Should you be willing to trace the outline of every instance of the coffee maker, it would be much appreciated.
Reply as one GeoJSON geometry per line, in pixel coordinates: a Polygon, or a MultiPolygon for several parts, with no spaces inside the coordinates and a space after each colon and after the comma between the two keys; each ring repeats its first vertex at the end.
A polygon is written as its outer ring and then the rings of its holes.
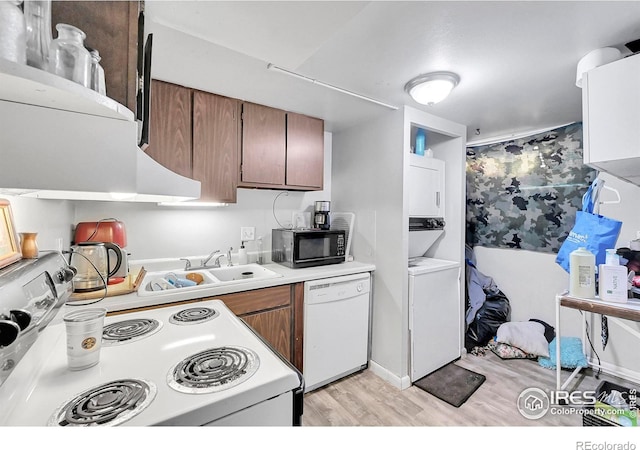
{"type": "Polygon", "coordinates": [[[129,273],[128,253],[125,248],[127,244],[126,230],[123,222],[113,219],[103,219],[96,222],[81,222],[76,225],[74,237],[74,244],[89,242],[101,242],[107,244],[114,244],[113,246],[107,245],[109,252],[118,252],[118,256],[108,258],[109,263],[108,272],[108,284],[112,285],[123,282],[129,273]],[[120,265],[116,268],[118,261],[120,265]]]}
{"type": "Polygon", "coordinates": [[[330,201],[316,201],[314,209],[314,228],[325,230],[330,230],[330,201]]]}

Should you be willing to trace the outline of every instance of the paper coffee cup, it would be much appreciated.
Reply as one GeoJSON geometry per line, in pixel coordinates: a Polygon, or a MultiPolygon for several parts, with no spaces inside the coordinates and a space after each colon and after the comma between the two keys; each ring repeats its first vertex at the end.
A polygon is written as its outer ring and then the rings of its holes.
{"type": "Polygon", "coordinates": [[[66,327],[67,341],[67,348],[68,366],[70,370],[81,370],[89,368],[95,365],[99,362],[104,322],[107,310],[104,308],[90,308],[71,312],[62,317],[66,327]]]}

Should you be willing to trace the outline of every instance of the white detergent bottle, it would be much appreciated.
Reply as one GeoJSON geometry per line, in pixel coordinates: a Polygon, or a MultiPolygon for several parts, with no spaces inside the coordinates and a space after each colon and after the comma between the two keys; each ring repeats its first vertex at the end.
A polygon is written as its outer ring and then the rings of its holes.
{"type": "Polygon", "coordinates": [[[599,286],[598,290],[600,299],[607,301],[623,303],[627,302],[628,298],[628,289],[627,280],[628,272],[626,267],[619,264],[619,257],[616,253],[616,249],[607,249],[605,264],[599,265],[599,286]]]}
{"type": "Polygon", "coordinates": [[[586,298],[590,299],[595,297],[595,255],[584,247],[581,247],[570,253],[570,284],[569,295],[573,297],[586,298]]]}

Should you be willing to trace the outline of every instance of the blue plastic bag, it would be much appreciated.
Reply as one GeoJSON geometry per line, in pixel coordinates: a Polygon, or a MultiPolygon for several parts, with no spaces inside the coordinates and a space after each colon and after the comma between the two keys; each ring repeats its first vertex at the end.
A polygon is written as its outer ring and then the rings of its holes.
{"type": "Polygon", "coordinates": [[[569,272],[570,253],[579,248],[584,247],[595,255],[596,266],[605,263],[607,249],[615,248],[623,222],[594,213],[597,209],[597,199],[599,191],[604,183],[596,178],[583,197],[583,210],[577,212],[574,226],[561,246],[555,260],[565,271],[569,272]]]}

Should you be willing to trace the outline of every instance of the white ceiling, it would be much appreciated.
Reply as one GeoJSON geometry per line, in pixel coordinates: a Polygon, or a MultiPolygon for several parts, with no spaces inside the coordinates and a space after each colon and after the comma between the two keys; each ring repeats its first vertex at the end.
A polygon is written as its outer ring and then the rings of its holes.
{"type": "MultiPolygon", "coordinates": [[[[211,59],[217,69],[211,73],[207,89],[217,93],[323,118],[328,131],[337,131],[389,110],[384,107],[266,69],[269,63],[320,81],[397,106],[408,105],[467,126],[469,141],[479,141],[531,132],[581,120],[581,90],[575,86],[576,65],[581,57],[595,48],[615,46],[627,53],[624,43],[640,38],[640,1],[525,1],[441,1],[379,1],[367,2],[323,1],[170,1],[146,0],[146,21],[207,41],[210,48],[202,57],[211,59]],[[405,83],[420,73],[443,70],[456,72],[462,80],[447,100],[430,107],[417,104],[403,90],[405,83]]],[[[161,60],[159,69],[179,82],[181,67],[163,67],[161,60]]]]}

